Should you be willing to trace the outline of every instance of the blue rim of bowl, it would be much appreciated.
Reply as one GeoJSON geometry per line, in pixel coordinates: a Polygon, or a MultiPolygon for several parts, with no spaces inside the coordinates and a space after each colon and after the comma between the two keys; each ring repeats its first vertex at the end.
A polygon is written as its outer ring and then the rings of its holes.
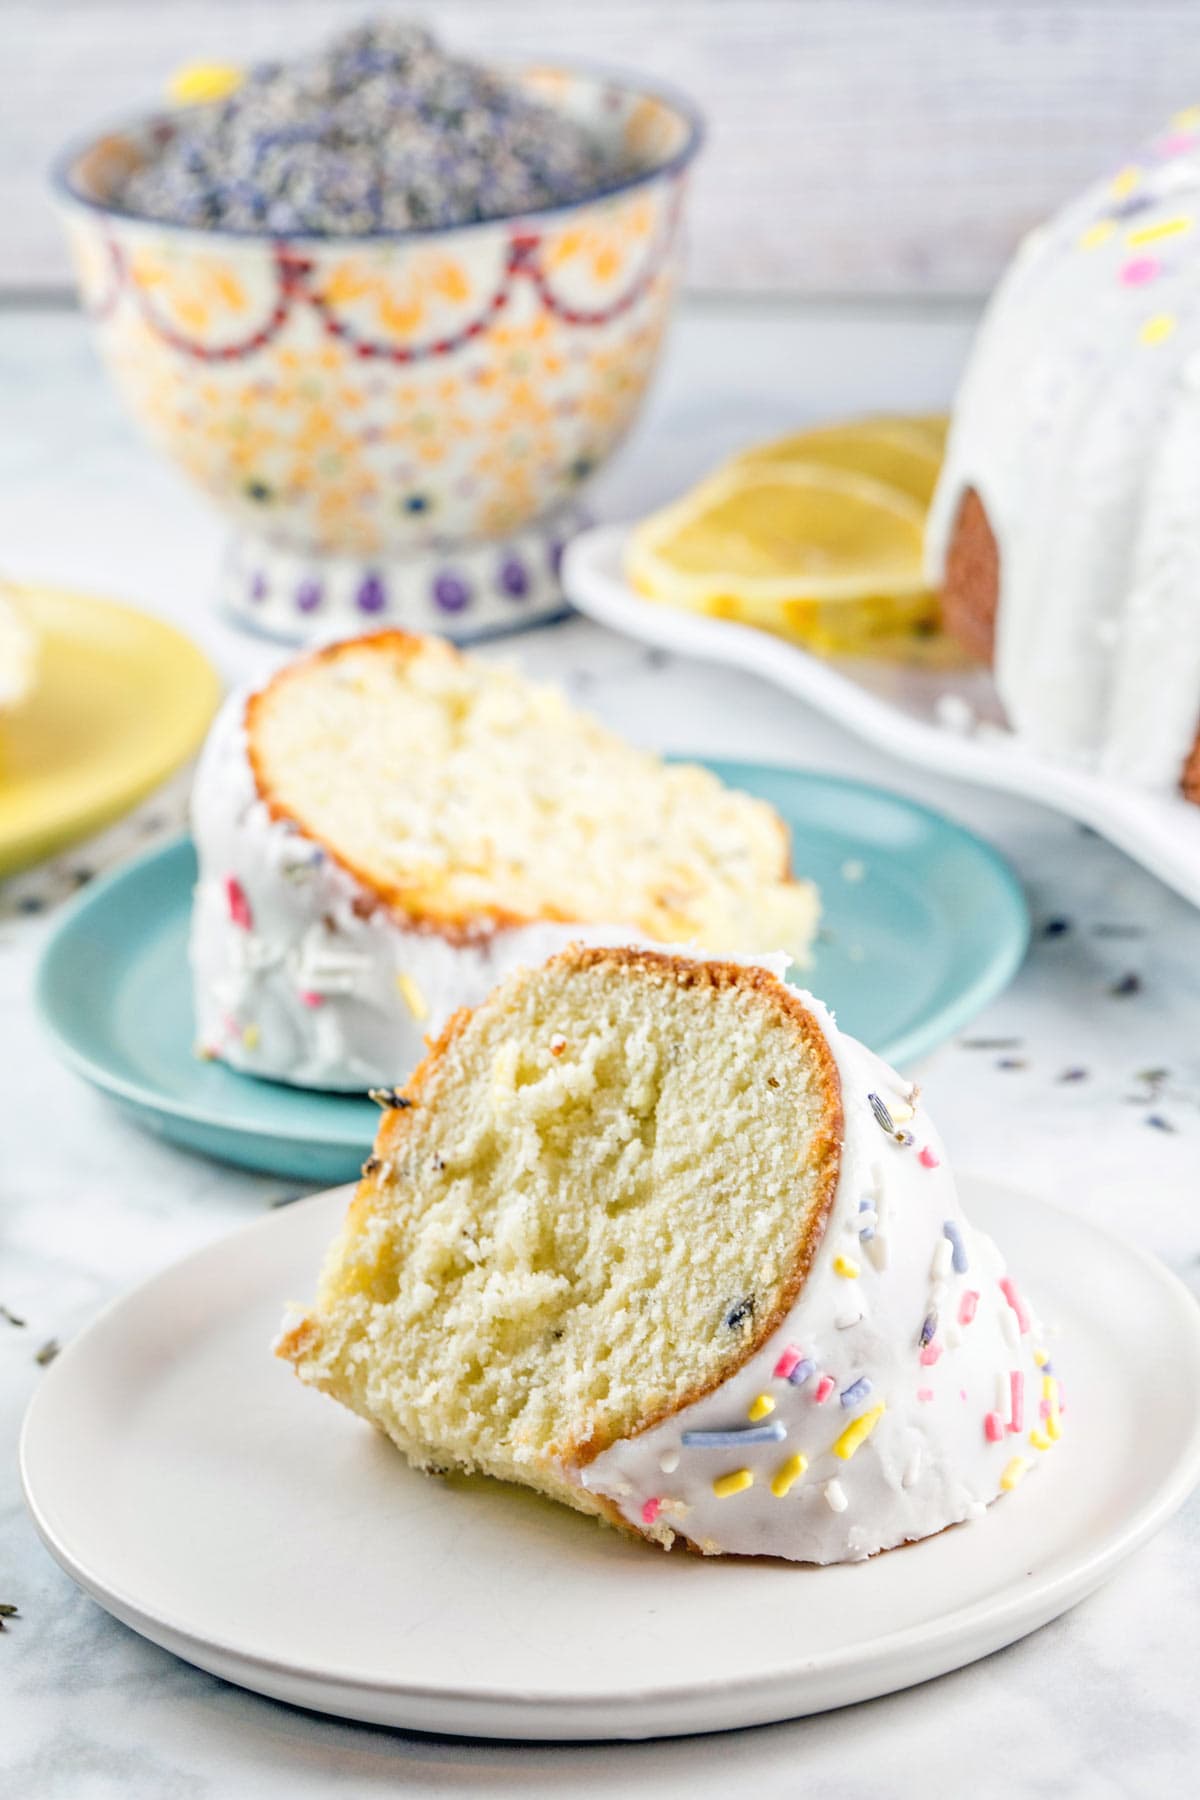
{"type": "Polygon", "coordinates": [[[78,162],[107,138],[145,133],[151,127],[172,122],[189,109],[162,109],[126,115],[109,126],[72,139],[50,165],[50,186],[61,203],[149,230],[171,232],[203,240],[345,246],[425,240],[506,225],[559,219],[586,206],[632,192],[661,179],[679,174],[693,161],[706,140],[706,125],[703,113],[689,97],[673,86],[600,64],[529,61],[518,65],[495,65],[520,71],[549,70],[655,100],[673,110],[688,128],[684,143],[670,156],[639,172],[601,187],[577,199],[535,211],[501,215],[465,223],[336,235],[310,231],[271,232],[224,226],[204,227],[146,216],[81,191],[71,177],[78,162]]]}
{"type": "MultiPolygon", "coordinates": [[[[965,842],[989,872],[1008,912],[1011,928],[1002,947],[995,950],[961,994],[885,1049],[888,1061],[902,1063],[930,1054],[1008,987],[1024,961],[1031,937],[1030,913],[1020,881],[1003,856],[976,833],[936,810],[899,792],[868,782],[780,764],[721,757],[702,759],[705,765],[730,774],[749,768],[819,780],[822,785],[898,805],[923,819],[940,834],[948,833],[965,842]]],[[[188,1101],[179,1101],[118,1074],[79,1049],[67,1029],[61,1025],[50,993],[51,968],[58,945],[79,914],[97,898],[142,873],[147,865],[176,853],[191,840],[186,832],[95,880],[64,905],[42,950],[36,969],[34,995],[37,1014],[65,1063],[103,1092],[136,1107],[218,1129],[236,1138],[291,1139],[291,1132],[267,1123],[233,1122],[225,1114],[188,1101]]],[[[305,1141],[323,1148],[354,1147],[344,1130],[324,1128],[305,1126],[305,1141]]],[[[347,1093],[330,1097],[358,1101],[365,1096],[347,1093]]],[[[670,761],[699,760],[674,752],[670,761]]],[[[290,1089],[302,1095],[310,1090],[290,1089]]]]}

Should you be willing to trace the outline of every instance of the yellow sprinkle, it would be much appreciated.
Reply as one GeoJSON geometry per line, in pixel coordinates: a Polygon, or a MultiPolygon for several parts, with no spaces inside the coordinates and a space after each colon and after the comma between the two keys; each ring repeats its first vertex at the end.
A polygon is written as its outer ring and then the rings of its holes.
{"type": "Polygon", "coordinates": [[[750,1471],[743,1468],[716,1479],[713,1483],[713,1493],[720,1498],[729,1497],[752,1487],[754,1478],[750,1471]]]}
{"type": "Polygon", "coordinates": [[[807,1468],[807,1460],[803,1454],[797,1453],[782,1464],[776,1473],[771,1484],[771,1491],[774,1497],[781,1498],[785,1497],[794,1483],[804,1474],[807,1468]]]}
{"type": "Polygon", "coordinates": [[[1115,198],[1122,198],[1130,194],[1138,185],[1141,179],[1140,172],[1136,167],[1127,166],[1116,175],[1110,185],[1110,191],[1115,198]]]}
{"type": "Polygon", "coordinates": [[[833,1453],[842,1460],[849,1460],[871,1434],[886,1409],[885,1403],[881,1402],[852,1422],[842,1433],[833,1446],[833,1453]]]}
{"type": "Polygon", "coordinates": [[[1057,1409],[1051,1411],[1046,1421],[1046,1429],[1051,1440],[1059,1441],[1062,1435],[1060,1417],[1057,1409]]]}
{"type": "Polygon", "coordinates": [[[228,64],[197,62],[183,66],[171,76],[167,84],[168,97],[177,105],[186,106],[216,102],[225,98],[238,89],[245,80],[244,70],[228,64]]]}
{"type": "Polygon", "coordinates": [[[1033,1353],[1035,1364],[1040,1368],[1044,1367],[1049,1360],[1048,1354],[1043,1349],[1035,1349],[1033,1353]]]}
{"type": "Polygon", "coordinates": [[[1175,329],[1176,319],[1170,314],[1157,314],[1148,319],[1142,327],[1139,336],[1141,343],[1150,346],[1158,345],[1168,339],[1175,329]]]}
{"type": "Polygon", "coordinates": [[[1200,106],[1191,106],[1173,115],[1170,121],[1173,128],[1180,130],[1188,130],[1200,125],[1200,106]]]}
{"type": "Polygon", "coordinates": [[[249,1024],[244,1027],[241,1035],[243,1044],[247,1049],[252,1050],[256,1048],[260,1041],[260,1028],[255,1024],[249,1024]]]}
{"type": "Polygon", "coordinates": [[[854,1260],[840,1254],[834,1258],[833,1266],[836,1273],[844,1278],[857,1278],[861,1272],[859,1266],[854,1260]]]}
{"type": "Polygon", "coordinates": [[[1099,247],[1112,237],[1116,229],[1115,224],[1112,220],[1105,219],[1095,223],[1083,232],[1079,241],[1081,249],[1090,250],[1099,247]]]}
{"type": "Polygon", "coordinates": [[[1192,228],[1193,220],[1186,216],[1180,216],[1155,224],[1146,226],[1128,233],[1127,242],[1130,247],[1137,247],[1187,232],[1192,228]]]}
{"type": "Polygon", "coordinates": [[[1056,1398],[1057,1392],[1057,1383],[1052,1375],[1044,1374],[1042,1380],[1042,1398],[1053,1402],[1056,1398]]]}
{"type": "Polygon", "coordinates": [[[905,1123],[914,1116],[914,1108],[909,1104],[902,1102],[890,1102],[888,1108],[894,1123],[905,1123]]]}
{"type": "Polygon", "coordinates": [[[409,974],[401,972],[396,977],[396,985],[410,1012],[416,1020],[423,1021],[429,1015],[429,1006],[419,986],[409,974]]]}
{"type": "Polygon", "coordinates": [[[1021,1481],[1029,1466],[1028,1462],[1023,1458],[1018,1456],[1012,1458],[1003,1472],[1000,1483],[1001,1489],[1005,1491],[1012,1491],[1021,1481]]]}
{"type": "Polygon", "coordinates": [[[748,1410],[749,1421],[756,1422],[762,1419],[774,1411],[776,1402],[772,1397],[766,1394],[760,1394],[753,1402],[748,1410]]]}
{"type": "Polygon", "coordinates": [[[1047,1451],[1051,1446],[1051,1440],[1041,1428],[1035,1428],[1030,1434],[1030,1442],[1038,1451],[1047,1451]]]}

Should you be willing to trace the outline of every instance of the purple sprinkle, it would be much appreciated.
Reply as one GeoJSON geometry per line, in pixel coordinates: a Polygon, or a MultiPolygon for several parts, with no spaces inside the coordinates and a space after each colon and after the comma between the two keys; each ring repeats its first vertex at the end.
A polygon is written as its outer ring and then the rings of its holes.
{"type": "Polygon", "coordinates": [[[687,1448],[720,1448],[741,1447],[748,1444],[779,1442],[787,1437],[786,1427],[778,1420],[766,1424],[738,1429],[704,1431],[700,1430],[686,1431],[682,1434],[681,1443],[687,1448]]]}
{"type": "Polygon", "coordinates": [[[356,596],[356,604],[359,610],[368,614],[376,614],[382,611],[386,604],[386,592],[382,581],[377,574],[371,573],[365,577],[358,589],[356,596]]]}
{"type": "Polygon", "coordinates": [[[1110,987],[1110,994],[1114,997],[1126,997],[1138,994],[1141,990],[1142,984],[1140,976],[1133,972],[1129,972],[1110,987]]]}
{"type": "Polygon", "coordinates": [[[872,1383],[865,1377],[861,1377],[841,1392],[840,1403],[845,1409],[854,1406],[869,1396],[872,1390],[872,1383]]]}
{"type": "Polygon", "coordinates": [[[924,1320],[921,1328],[920,1343],[923,1348],[933,1341],[937,1328],[937,1312],[931,1312],[924,1320]]]}
{"type": "Polygon", "coordinates": [[[952,1264],[954,1271],[960,1274],[964,1273],[968,1270],[969,1260],[957,1225],[952,1221],[946,1221],[943,1228],[945,1237],[949,1240],[952,1246],[952,1264]]]}
{"type": "Polygon", "coordinates": [[[1067,934],[1071,929],[1071,923],[1066,917],[1056,916],[1047,920],[1043,927],[1042,932],[1043,938],[1055,938],[1067,934]]]}
{"type": "Polygon", "coordinates": [[[302,582],[296,592],[296,605],[299,610],[306,613],[314,611],[320,606],[323,595],[322,585],[311,578],[302,582]]]}
{"type": "Polygon", "coordinates": [[[1061,1083],[1071,1083],[1083,1081],[1088,1078],[1088,1070],[1081,1066],[1072,1066],[1063,1071],[1058,1078],[1061,1083]]]}
{"type": "Polygon", "coordinates": [[[513,599],[523,599],[529,592],[529,576],[524,564],[515,557],[510,557],[503,563],[499,576],[499,586],[502,593],[513,599]]]}
{"type": "Polygon", "coordinates": [[[794,1386],[800,1386],[807,1382],[815,1372],[815,1362],[810,1359],[802,1359],[795,1366],[787,1378],[790,1384],[794,1386]]]}
{"type": "Polygon", "coordinates": [[[260,572],[255,574],[250,585],[249,594],[250,601],[261,602],[266,598],[268,591],[268,584],[265,576],[260,572]]]}
{"type": "Polygon", "coordinates": [[[436,606],[441,610],[448,613],[459,613],[467,607],[471,598],[469,589],[461,579],[451,574],[446,573],[438,576],[434,584],[433,595],[436,606]]]}
{"type": "Polygon", "coordinates": [[[1151,1114],[1146,1117],[1147,1125],[1158,1130],[1169,1133],[1174,1133],[1179,1129],[1161,1114],[1151,1114]]]}
{"type": "MultiPolygon", "coordinates": [[[[869,1224],[859,1229],[859,1242],[866,1243],[872,1240],[875,1235],[875,1225],[869,1224]]],[[[872,1201],[868,1199],[861,1199],[859,1205],[859,1215],[874,1210],[872,1201]]]]}

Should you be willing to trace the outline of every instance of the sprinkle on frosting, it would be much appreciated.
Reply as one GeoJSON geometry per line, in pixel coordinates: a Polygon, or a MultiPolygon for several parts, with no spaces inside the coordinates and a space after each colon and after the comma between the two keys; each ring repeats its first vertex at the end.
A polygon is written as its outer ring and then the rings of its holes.
{"type": "Polygon", "coordinates": [[[979,1292],[975,1290],[966,1290],[962,1296],[958,1316],[959,1324],[965,1327],[973,1322],[980,1297],[979,1292]]]}
{"type": "Polygon", "coordinates": [[[241,1040],[246,1049],[252,1051],[257,1048],[260,1041],[260,1029],[257,1024],[249,1023],[241,1030],[241,1040]]]}
{"type": "Polygon", "coordinates": [[[997,1411],[990,1411],[985,1415],[984,1426],[985,1436],[989,1442],[999,1442],[1003,1440],[1005,1433],[1005,1424],[1002,1414],[997,1411]]]}
{"type": "Polygon", "coordinates": [[[249,902],[244,889],[235,876],[228,876],[225,882],[226,899],[229,916],[232,923],[241,930],[250,931],[253,925],[253,918],[249,902]]]}
{"type": "Polygon", "coordinates": [[[775,1410],[776,1402],[770,1395],[763,1393],[758,1395],[749,1408],[747,1417],[752,1421],[756,1423],[763,1419],[775,1410]]]}
{"type": "Polygon", "coordinates": [[[841,1513],[846,1510],[848,1502],[845,1492],[840,1483],[835,1479],[826,1483],[823,1490],[824,1497],[830,1509],[835,1513],[841,1513]]]}
{"type": "Polygon", "coordinates": [[[932,1170],[940,1166],[940,1161],[936,1154],[930,1146],[926,1145],[922,1147],[918,1153],[918,1160],[922,1167],[932,1170]]]}
{"type": "Polygon", "coordinates": [[[886,1409],[885,1403],[881,1402],[847,1426],[833,1445],[833,1454],[842,1460],[849,1461],[872,1433],[886,1409]]]}
{"type": "Polygon", "coordinates": [[[834,1259],[833,1266],[836,1273],[846,1279],[857,1279],[860,1274],[860,1266],[853,1260],[840,1253],[834,1259]]]}
{"type": "Polygon", "coordinates": [[[782,1499],[787,1495],[794,1484],[807,1470],[807,1460],[802,1454],[798,1453],[789,1458],[780,1466],[771,1482],[771,1491],[774,1497],[782,1499]]]}
{"type": "Polygon", "coordinates": [[[1011,1404],[1009,1428],[1011,1432],[1018,1433],[1023,1429],[1024,1411],[1024,1373],[1015,1369],[1010,1375],[1010,1400],[1011,1404]]]}
{"type": "Polygon", "coordinates": [[[662,1497],[655,1496],[647,1499],[644,1504],[641,1512],[642,1522],[647,1526],[652,1526],[656,1520],[662,1505],[662,1497]]]}
{"type": "Polygon", "coordinates": [[[775,1379],[790,1380],[796,1367],[803,1359],[803,1351],[795,1345],[788,1345],[781,1353],[773,1369],[773,1375],[775,1379]]]}
{"type": "Polygon", "coordinates": [[[824,1404],[829,1398],[837,1385],[834,1378],[828,1374],[824,1374],[820,1378],[813,1396],[815,1404],[824,1404]]]}
{"type": "Polygon", "coordinates": [[[872,1385],[869,1379],[865,1377],[860,1377],[841,1392],[840,1397],[840,1404],[844,1407],[852,1407],[868,1397],[872,1390],[872,1385]]]}
{"type": "Polygon", "coordinates": [[[722,1430],[691,1430],[683,1432],[681,1441],[685,1448],[726,1448],[782,1441],[787,1435],[786,1427],[779,1420],[763,1425],[722,1430]]]}
{"type": "Polygon", "coordinates": [[[788,1376],[789,1383],[793,1386],[802,1386],[816,1373],[816,1366],[812,1359],[804,1358],[795,1364],[788,1376]]]}
{"type": "Polygon", "coordinates": [[[401,971],[395,976],[396,986],[414,1019],[424,1021],[429,1015],[429,1005],[419,985],[411,975],[401,971]]]}
{"type": "Polygon", "coordinates": [[[714,1495],[718,1498],[731,1497],[750,1488],[753,1484],[754,1478],[750,1470],[742,1468],[715,1479],[712,1485],[714,1495]]]}
{"type": "Polygon", "coordinates": [[[1016,1455],[1008,1463],[1000,1479],[1000,1487],[1006,1492],[1011,1491],[1017,1487],[1027,1471],[1029,1465],[1026,1459],[1016,1455]]]}
{"type": "Polygon", "coordinates": [[[680,1461],[679,1451],[671,1450],[662,1455],[659,1460],[659,1467],[662,1472],[668,1474],[674,1473],[678,1469],[680,1461]]]}
{"type": "Polygon", "coordinates": [[[967,1272],[970,1264],[962,1236],[956,1223],[948,1219],[943,1226],[944,1234],[952,1248],[952,1265],[955,1272],[961,1274],[967,1272]]]}
{"type": "Polygon", "coordinates": [[[1005,1275],[999,1279],[999,1286],[1015,1316],[1019,1331],[1023,1334],[1030,1330],[1030,1317],[1011,1278],[1005,1275]]]}

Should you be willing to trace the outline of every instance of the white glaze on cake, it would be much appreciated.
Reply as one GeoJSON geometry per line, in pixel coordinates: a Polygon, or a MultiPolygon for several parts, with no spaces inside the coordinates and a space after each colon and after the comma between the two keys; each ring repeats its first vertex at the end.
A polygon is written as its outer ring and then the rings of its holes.
{"type": "Polygon", "coordinates": [[[991,301],[956,401],[945,465],[929,518],[928,572],[939,584],[962,498],[976,489],[998,544],[1000,569],[995,675],[1013,729],[1048,754],[1148,788],[1174,792],[1200,722],[1200,261],[1200,109],[1193,109],[1146,146],[1136,162],[1090,189],[1027,239],[991,301]]]}
{"type": "Polygon", "coordinates": [[[260,796],[249,760],[244,723],[246,695],[229,698],[214,725],[200,762],[192,795],[192,827],[200,864],[190,942],[198,1050],[244,1071],[314,1088],[357,1091],[403,1081],[424,1052],[425,1042],[459,1006],[478,1004],[513,967],[539,964],[568,944],[646,943],[645,937],[625,925],[539,924],[499,930],[479,943],[455,944],[436,932],[408,929],[383,907],[370,907],[363,887],[292,824],[272,819],[260,796]]]}
{"type": "Polygon", "coordinates": [[[803,1289],[785,1321],[739,1371],[712,1393],[634,1438],[617,1442],[571,1476],[615,1503],[630,1523],[668,1542],[676,1529],[706,1553],[764,1554],[817,1563],[856,1560],[980,1515],[1009,1483],[1036,1465],[1059,1431],[1056,1378],[1037,1365],[1041,1339],[1016,1290],[1021,1317],[1001,1286],[1006,1267],[993,1242],[966,1222],[939,1140],[919,1101],[907,1119],[908,1085],[863,1046],[843,1034],[820,1002],[802,997],[826,1033],[841,1077],[845,1123],[839,1182],[824,1235],[803,1289]],[[773,1428],[784,1435],[707,1448],[686,1444],[685,1433],[773,1428]],[[882,1406],[870,1430],[849,1458],[834,1449],[843,1433],[882,1406]],[[815,1365],[799,1386],[776,1371],[790,1348],[815,1365]],[[911,1143],[900,1143],[879,1124],[868,1097],[880,1096],[911,1143]],[[808,1462],[783,1495],[772,1492],[772,1482],[797,1454],[808,1462]],[[720,1498],[712,1484],[745,1469],[754,1483],[720,1498]],[[1010,1430],[1014,1370],[1023,1390],[1023,1425],[1010,1430]],[[959,1238],[968,1266],[958,1271],[947,1224],[959,1238]],[[987,1417],[1000,1412],[1003,1428],[997,1442],[988,1438],[987,1417]],[[774,1403],[756,1422],[749,1415],[760,1395],[774,1403]],[[864,1379],[871,1387],[844,1405],[841,1396],[864,1379]],[[833,1378],[829,1399],[816,1401],[822,1376],[833,1378]],[[964,1323],[964,1295],[977,1295],[972,1319],[964,1323]],[[1050,1391],[1049,1417],[1040,1416],[1045,1380],[1050,1391]],[[930,1350],[921,1343],[936,1318],[930,1350]]]}

